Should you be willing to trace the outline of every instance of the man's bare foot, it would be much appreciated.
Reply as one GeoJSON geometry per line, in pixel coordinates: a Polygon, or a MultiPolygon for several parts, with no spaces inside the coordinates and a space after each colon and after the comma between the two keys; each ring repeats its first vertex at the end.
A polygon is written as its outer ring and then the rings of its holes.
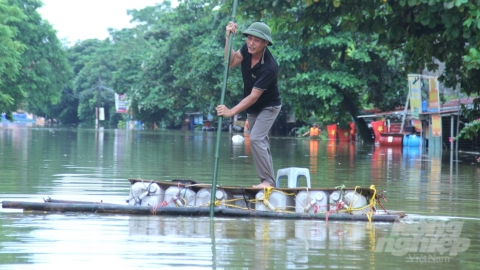
{"type": "Polygon", "coordinates": [[[270,187],[274,187],[270,184],[265,182],[260,183],[262,184],[251,186],[254,188],[261,188],[270,187]]]}

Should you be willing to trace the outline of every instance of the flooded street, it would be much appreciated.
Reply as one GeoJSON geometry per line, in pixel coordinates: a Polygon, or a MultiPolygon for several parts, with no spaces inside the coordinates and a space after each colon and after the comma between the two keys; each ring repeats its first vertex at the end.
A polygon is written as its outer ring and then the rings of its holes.
{"type": "MultiPolygon", "coordinates": [[[[301,167],[310,169],[312,187],[333,188],[342,185],[349,187],[374,185],[388,200],[381,203],[389,210],[404,210],[408,216],[399,224],[312,220],[288,220],[196,217],[148,216],[78,213],[43,213],[0,208],[0,269],[134,269],[138,268],[185,269],[303,269],[331,268],[368,269],[402,269],[414,267],[424,269],[478,269],[480,249],[480,164],[475,161],[478,155],[445,152],[433,153],[415,148],[386,148],[354,142],[317,141],[308,138],[270,137],[275,169],[301,167]]],[[[18,201],[41,202],[46,198],[126,204],[130,188],[129,178],[168,181],[175,179],[189,179],[204,183],[212,183],[216,138],[216,132],[95,130],[64,128],[29,128],[24,126],[0,125],[0,201],[18,201]]],[[[231,143],[231,134],[222,133],[217,185],[250,186],[258,183],[247,140],[240,144],[231,143]]]]}

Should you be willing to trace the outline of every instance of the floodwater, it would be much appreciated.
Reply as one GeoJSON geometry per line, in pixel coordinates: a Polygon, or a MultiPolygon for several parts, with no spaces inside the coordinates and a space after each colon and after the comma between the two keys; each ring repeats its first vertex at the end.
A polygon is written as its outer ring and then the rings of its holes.
{"type": "MultiPolygon", "coordinates": [[[[307,138],[270,137],[275,169],[294,167],[310,168],[312,187],[362,186],[374,185],[389,201],[381,203],[389,210],[404,210],[409,215],[399,224],[313,220],[278,220],[262,219],[118,215],[110,214],[25,212],[13,209],[0,209],[0,269],[149,269],[314,269],[318,268],[379,269],[402,269],[415,267],[438,269],[480,269],[480,217],[479,195],[480,163],[475,162],[478,155],[446,152],[434,153],[417,149],[385,148],[357,143],[311,140],[307,138]]],[[[93,130],[66,128],[40,128],[0,124],[0,201],[23,201],[40,202],[50,197],[54,199],[122,203],[128,198],[130,184],[128,178],[151,180],[189,179],[211,184],[215,162],[216,132],[93,130]]],[[[251,158],[248,140],[240,144],[231,143],[231,134],[221,133],[217,185],[250,186],[258,182],[251,158]]]]}

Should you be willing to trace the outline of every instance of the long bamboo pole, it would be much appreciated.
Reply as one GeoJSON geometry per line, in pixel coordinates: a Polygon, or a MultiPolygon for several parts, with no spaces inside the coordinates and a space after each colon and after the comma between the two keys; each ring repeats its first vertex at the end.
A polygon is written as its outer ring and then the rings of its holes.
{"type": "MultiPolygon", "coordinates": [[[[223,118],[221,115],[218,120],[215,157],[214,169],[212,185],[211,191],[210,212],[210,218],[214,218],[214,213],[216,188],[218,167],[220,139],[221,135],[222,123],[223,118]]],[[[227,83],[228,74],[231,52],[232,48],[233,34],[229,34],[228,51],[225,61],[224,75],[221,95],[220,104],[224,104],[225,94],[227,83]]],[[[234,0],[231,21],[235,23],[236,11],[238,3],[238,0],[234,0]]]]}

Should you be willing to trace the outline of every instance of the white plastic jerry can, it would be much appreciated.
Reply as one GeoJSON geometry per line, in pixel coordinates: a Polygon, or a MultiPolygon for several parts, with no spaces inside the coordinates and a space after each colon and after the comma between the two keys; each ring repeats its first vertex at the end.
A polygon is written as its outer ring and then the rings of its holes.
{"type": "Polygon", "coordinates": [[[293,197],[288,195],[284,193],[273,190],[270,194],[268,198],[265,198],[265,195],[263,191],[257,192],[256,197],[255,210],[260,211],[293,211],[294,206],[294,202],[293,197]]]}
{"type": "Polygon", "coordinates": [[[130,192],[130,196],[128,200],[128,204],[134,206],[136,205],[141,206],[154,206],[161,203],[163,201],[165,192],[158,184],[154,183],[136,182],[131,187],[130,192]]]}
{"type": "MultiPolygon", "coordinates": [[[[211,198],[211,188],[202,188],[196,193],[195,206],[200,207],[208,207],[210,206],[211,198]]],[[[218,208],[226,208],[227,201],[231,199],[232,198],[225,190],[221,189],[217,189],[215,193],[215,201],[219,201],[218,208]]]]}
{"type": "Polygon", "coordinates": [[[328,194],[323,191],[300,191],[296,196],[295,208],[295,212],[300,213],[326,213],[328,210],[328,194]]]}
{"type": "Polygon", "coordinates": [[[343,209],[347,209],[350,207],[357,210],[352,211],[353,214],[363,214],[367,213],[371,210],[367,205],[367,200],[365,196],[355,191],[350,190],[348,191],[344,191],[343,200],[342,200],[340,191],[335,191],[330,194],[329,203],[330,210],[336,210],[337,204],[341,199],[344,204],[343,209]]]}
{"type": "Polygon", "coordinates": [[[164,201],[167,203],[166,206],[183,207],[191,206],[195,206],[196,193],[192,190],[189,188],[184,187],[170,186],[165,192],[164,201]]]}
{"type": "Polygon", "coordinates": [[[345,207],[350,207],[354,209],[359,209],[352,212],[354,214],[364,214],[370,212],[370,207],[367,206],[367,200],[365,196],[356,192],[352,191],[347,191],[344,197],[345,207]]]}

